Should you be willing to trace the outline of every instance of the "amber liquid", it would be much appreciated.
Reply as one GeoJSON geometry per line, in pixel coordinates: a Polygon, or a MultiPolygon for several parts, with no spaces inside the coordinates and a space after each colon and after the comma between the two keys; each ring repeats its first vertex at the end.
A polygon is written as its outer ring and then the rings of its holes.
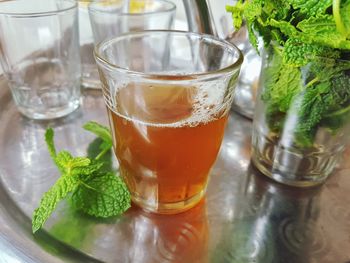
{"type": "Polygon", "coordinates": [[[131,193],[133,201],[143,207],[152,211],[162,213],[176,213],[187,209],[199,202],[205,191],[209,172],[216,159],[222,140],[227,119],[227,114],[220,113],[221,117],[216,117],[217,113],[202,121],[192,117],[195,111],[196,97],[197,92],[195,88],[176,86],[162,86],[130,85],[118,92],[115,98],[116,106],[114,110],[108,109],[110,121],[114,137],[114,147],[120,166],[121,173],[124,178],[131,193]]]}

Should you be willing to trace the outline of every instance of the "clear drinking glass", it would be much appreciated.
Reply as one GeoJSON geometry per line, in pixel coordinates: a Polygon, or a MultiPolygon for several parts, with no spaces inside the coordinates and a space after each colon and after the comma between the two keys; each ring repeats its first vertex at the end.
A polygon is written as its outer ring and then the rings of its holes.
{"type": "Polygon", "coordinates": [[[210,170],[216,159],[222,140],[226,123],[233,98],[233,94],[243,57],[238,48],[228,42],[210,36],[187,32],[173,31],[146,31],[127,34],[105,41],[95,47],[95,56],[99,69],[102,87],[114,140],[115,152],[120,165],[120,171],[131,193],[132,201],[147,210],[159,213],[177,213],[188,209],[198,203],[204,195],[210,170]]]}
{"type": "Polygon", "coordinates": [[[96,44],[108,38],[120,35],[120,34],[134,31],[151,30],[167,30],[172,28],[176,12],[176,6],[171,2],[164,0],[136,0],[130,1],[110,0],[108,1],[98,1],[92,2],[89,6],[90,19],[93,33],[96,44]]]}
{"type": "Polygon", "coordinates": [[[88,5],[93,1],[91,0],[77,0],[78,4],[79,28],[80,52],[81,58],[82,74],[81,83],[83,87],[90,88],[100,88],[100,81],[98,76],[97,67],[93,56],[94,40],[90,20],[88,9],[88,5]]]}
{"type": "Polygon", "coordinates": [[[350,61],[342,60],[330,57],[317,57],[304,54],[295,61],[295,66],[285,64],[281,46],[273,44],[264,53],[259,91],[253,126],[252,159],[255,165],[261,172],[279,182],[295,186],[311,186],[323,183],[336,167],[350,138],[350,61]]]}
{"type": "Polygon", "coordinates": [[[6,76],[16,105],[21,113],[30,118],[37,119],[48,119],[60,117],[68,114],[78,108],[80,99],[80,62],[78,34],[77,5],[75,1],[67,0],[15,0],[0,2],[0,33],[1,53],[0,60],[6,76]]]}
{"type": "Polygon", "coordinates": [[[130,31],[157,29],[169,29],[173,26],[176,8],[176,6],[170,2],[161,0],[134,0],[130,1],[118,0],[102,0],[98,1],[84,0],[79,0],[79,6],[80,10],[79,15],[80,22],[83,22],[84,24],[80,24],[80,29],[86,31],[80,32],[81,38],[80,37],[81,47],[83,72],[82,81],[83,86],[91,88],[100,88],[100,81],[96,64],[92,54],[94,43],[97,44],[102,41],[113,36],[117,36],[130,31]],[[89,24],[86,23],[89,19],[89,24]],[[89,39],[86,38],[88,35],[89,39]]]}

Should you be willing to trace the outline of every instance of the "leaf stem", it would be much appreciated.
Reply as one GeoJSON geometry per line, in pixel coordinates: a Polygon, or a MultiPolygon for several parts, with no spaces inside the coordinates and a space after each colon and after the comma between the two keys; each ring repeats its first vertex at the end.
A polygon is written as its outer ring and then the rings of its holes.
{"type": "Polygon", "coordinates": [[[350,105],[346,106],[346,107],[339,110],[325,115],[325,118],[334,117],[345,114],[345,113],[350,112],[350,105]]]}
{"type": "Polygon", "coordinates": [[[79,183],[86,187],[87,188],[96,192],[98,192],[98,190],[84,183],[83,181],[79,180],[79,183]]]}
{"type": "MultiPolygon", "coordinates": [[[[100,193],[101,192],[97,189],[93,187],[92,187],[80,180],[79,181],[80,185],[81,184],[88,189],[89,189],[96,192],[96,193],[100,193]]],[[[106,193],[103,194],[109,197],[114,198],[114,196],[110,194],[106,193]]]]}
{"type": "Polygon", "coordinates": [[[319,81],[319,79],[320,78],[316,77],[310,81],[306,84],[305,88],[307,88],[311,86],[315,83],[319,81]]]}
{"type": "Polygon", "coordinates": [[[106,148],[98,154],[95,159],[96,160],[98,160],[105,154],[110,150],[110,148],[106,148]]]}
{"type": "Polygon", "coordinates": [[[335,20],[336,27],[339,32],[346,37],[347,37],[347,31],[342,21],[341,15],[340,12],[340,4],[341,0],[333,0],[332,8],[334,20],[335,20]]]}

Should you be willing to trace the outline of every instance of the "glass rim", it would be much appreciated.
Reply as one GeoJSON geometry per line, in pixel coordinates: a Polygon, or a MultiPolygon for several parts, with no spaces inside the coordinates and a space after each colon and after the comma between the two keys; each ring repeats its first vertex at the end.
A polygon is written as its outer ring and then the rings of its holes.
{"type": "MultiPolygon", "coordinates": [[[[15,12],[17,11],[11,12],[5,12],[1,11],[1,5],[7,2],[9,2],[14,1],[12,2],[25,1],[23,0],[9,0],[11,1],[6,1],[4,2],[0,1],[0,15],[3,15],[15,17],[38,17],[55,15],[61,13],[77,8],[78,4],[77,1],[73,0],[60,0],[61,3],[62,1],[66,2],[71,3],[71,5],[67,7],[63,8],[58,8],[55,10],[50,11],[34,12],[30,12],[26,13],[22,12],[15,12]]],[[[55,2],[59,2],[58,0],[55,0],[55,2]]]]}
{"type": "Polygon", "coordinates": [[[237,46],[232,43],[214,36],[212,35],[198,33],[186,31],[174,30],[146,30],[144,31],[138,31],[125,33],[118,36],[110,38],[99,43],[94,47],[93,54],[98,64],[102,64],[102,66],[110,69],[116,71],[126,73],[129,75],[140,76],[138,77],[153,79],[162,79],[171,78],[175,76],[179,77],[181,79],[192,79],[204,77],[217,75],[225,73],[226,74],[231,73],[242,65],[243,61],[243,53],[237,46]],[[235,51],[238,55],[237,59],[232,63],[222,68],[215,70],[204,72],[183,74],[179,75],[175,73],[173,74],[169,74],[146,73],[138,71],[131,70],[124,67],[119,66],[110,62],[106,59],[101,56],[99,51],[104,47],[109,45],[113,43],[129,37],[135,37],[139,35],[148,34],[155,34],[153,33],[164,34],[176,34],[186,36],[190,35],[194,36],[198,38],[205,38],[230,48],[235,51]]]}
{"type": "Polygon", "coordinates": [[[155,2],[167,3],[170,7],[166,9],[163,10],[149,11],[139,13],[135,13],[125,12],[123,11],[118,13],[98,10],[92,6],[97,5],[102,2],[90,2],[90,5],[89,3],[88,8],[90,12],[107,14],[110,13],[114,15],[121,16],[136,16],[134,17],[141,16],[149,15],[160,14],[164,13],[173,12],[175,9],[176,11],[176,5],[173,3],[167,0],[152,0],[155,2]]]}

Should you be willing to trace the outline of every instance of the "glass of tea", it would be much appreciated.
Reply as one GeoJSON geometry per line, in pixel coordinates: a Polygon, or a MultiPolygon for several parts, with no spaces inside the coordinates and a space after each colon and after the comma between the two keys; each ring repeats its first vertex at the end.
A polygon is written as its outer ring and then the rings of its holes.
{"type": "Polygon", "coordinates": [[[188,32],[156,30],[128,33],[102,42],[95,47],[94,54],[99,70],[102,88],[114,141],[114,150],[120,166],[120,171],[131,193],[133,202],[148,211],[165,214],[179,213],[192,207],[200,201],[205,193],[209,172],[217,157],[223,137],[243,56],[239,49],[230,43],[211,36],[188,32]]]}

